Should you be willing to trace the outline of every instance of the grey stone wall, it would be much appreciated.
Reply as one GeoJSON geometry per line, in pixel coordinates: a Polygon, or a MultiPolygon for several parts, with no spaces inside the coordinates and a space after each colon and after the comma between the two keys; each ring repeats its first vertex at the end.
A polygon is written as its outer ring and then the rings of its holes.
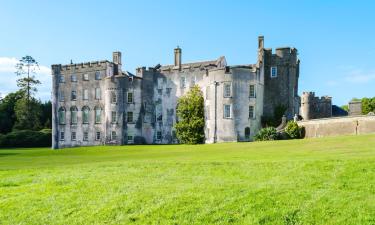
{"type": "Polygon", "coordinates": [[[305,121],[298,121],[299,126],[304,127],[305,137],[306,138],[325,137],[329,136],[352,135],[357,135],[364,134],[375,133],[375,116],[356,116],[352,117],[342,117],[336,118],[320,119],[305,121]]]}
{"type": "Polygon", "coordinates": [[[327,118],[332,117],[332,98],[328,96],[316,97],[314,92],[303,92],[303,93],[301,97],[301,104],[300,115],[302,116],[303,120],[308,120],[312,119],[327,118]]]}

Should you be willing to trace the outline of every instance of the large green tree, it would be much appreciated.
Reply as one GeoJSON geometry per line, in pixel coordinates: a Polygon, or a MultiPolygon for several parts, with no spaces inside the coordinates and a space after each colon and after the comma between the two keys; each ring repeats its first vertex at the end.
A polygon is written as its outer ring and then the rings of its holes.
{"type": "Polygon", "coordinates": [[[204,128],[205,124],[204,115],[204,100],[202,92],[198,86],[193,86],[187,94],[179,98],[177,106],[177,113],[178,121],[175,126],[177,137],[180,143],[191,144],[196,144],[203,143],[205,139],[204,128]]]}
{"type": "Polygon", "coordinates": [[[15,110],[14,110],[16,102],[21,99],[24,98],[23,94],[24,93],[20,91],[16,91],[18,92],[10,93],[0,100],[0,133],[7,133],[11,131],[15,123],[16,119],[15,110]]]}
{"type": "Polygon", "coordinates": [[[40,115],[40,108],[37,100],[33,98],[33,94],[37,92],[36,86],[40,84],[40,81],[35,78],[36,72],[39,68],[38,62],[34,58],[30,56],[26,56],[22,58],[16,66],[16,74],[20,77],[17,81],[17,86],[20,87],[20,91],[24,93],[24,98],[17,101],[15,109],[17,120],[15,126],[16,129],[30,129],[34,130],[40,127],[39,121],[40,115]]]}

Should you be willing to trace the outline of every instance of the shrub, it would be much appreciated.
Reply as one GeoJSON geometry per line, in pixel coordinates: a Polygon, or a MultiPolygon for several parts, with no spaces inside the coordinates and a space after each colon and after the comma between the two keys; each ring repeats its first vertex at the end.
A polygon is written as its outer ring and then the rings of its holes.
{"type": "Polygon", "coordinates": [[[40,131],[21,130],[19,131],[14,131],[4,135],[0,136],[0,147],[50,147],[52,143],[52,136],[51,132],[46,130],[40,131]]]}
{"type": "Polygon", "coordinates": [[[187,94],[179,98],[176,111],[177,113],[178,122],[175,126],[177,137],[180,143],[187,144],[197,144],[204,143],[205,136],[204,131],[205,122],[204,117],[204,100],[202,92],[198,86],[193,86],[187,94]]]}
{"type": "Polygon", "coordinates": [[[276,140],[278,139],[278,135],[276,129],[273,127],[265,127],[267,128],[262,128],[254,137],[255,141],[261,141],[276,140]]]}
{"type": "Polygon", "coordinates": [[[302,131],[301,127],[298,126],[297,122],[293,121],[289,121],[287,124],[287,126],[285,128],[285,132],[288,136],[289,138],[294,139],[301,138],[301,129],[302,131]]]}

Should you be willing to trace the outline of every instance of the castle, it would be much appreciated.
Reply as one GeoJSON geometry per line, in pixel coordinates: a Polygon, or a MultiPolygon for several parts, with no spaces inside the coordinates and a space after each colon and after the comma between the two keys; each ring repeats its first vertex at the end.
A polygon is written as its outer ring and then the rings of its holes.
{"type": "Polygon", "coordinates": [[[191,63],[182,63],[182,51],[178,46],[174,51],[174,65],[158,65],[154,67],[138,67],[135,74],[123,70],[121,52],[114,52],[112,61],[99,61],[65,65],[57,64],[52,66],[53,88],[52,100],[53,108],[53,148],[109,144],[117,145],[128,144],[161,144],[178,143],[174,126],[177,122],[176,113],[177,99],[188,92],[190,87],[198,85],[204,94],[205,120],[205,139],[207,143],[242,141],[251,141],[260,128],[263,117],[272,117],[277,107],[284,106],[287,118],[291,119],[295,114],[299,114],[300,100],[298,93],[299,68],[300,62],[297,56],[297,49],[289,47],[277,48],[273,54],[272,49],[264,48],[264,36],[259,36],[258,41],[258,58],[255,64],[229,66],[223,56],[215,60],[191,63]]]}

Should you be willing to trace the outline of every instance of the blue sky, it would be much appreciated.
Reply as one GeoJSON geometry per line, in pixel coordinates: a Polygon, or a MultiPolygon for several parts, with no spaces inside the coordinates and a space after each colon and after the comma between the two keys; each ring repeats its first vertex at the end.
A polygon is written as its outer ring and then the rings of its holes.
{"type": "Polygon", "coordinates": [[[231,1],[162,1],[52,1],[42,0],[6,1],[0,0],[0,93],[5,94],[16,89],[15,78],[12,72],[15,61],[27,54],[32,55],[42,66],[38,77],[43,83],[38,94],[42,100],[48,99],[51,91],[50,77],[48,69],[51,64],[68,64],[71,59],[76,62],[111,59],[112,51],[120,50],[123,54],[123,66],[132,73],[136,67],[173,63],[173,49],[178,45],[183,49],[183,62],[214,59],[224,54],[229,65],[256,63],[257,36],[265,35],[265,47],[270,48],[292,46],[298,48],[301,66],[299,91],[315,91],[317,95],[329,95],[333,97],[334,104],[341,105],[345,104],[353,97],[375,96],[375,1],[369,1],[231,1]]]}

